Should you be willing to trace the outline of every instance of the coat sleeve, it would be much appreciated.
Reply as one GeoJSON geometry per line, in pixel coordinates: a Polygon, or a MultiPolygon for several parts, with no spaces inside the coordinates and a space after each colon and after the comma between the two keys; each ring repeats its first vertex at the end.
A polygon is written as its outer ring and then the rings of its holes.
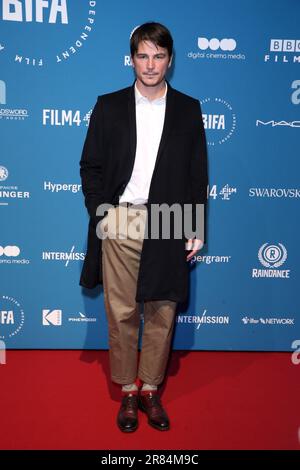
{"type": "Polygon", "coordinates": [[[101,97],[98,97],[97,102],[92,112],[88,129],[84,144],[80,162],[80,173],[82,184],[82,189],[85,199],[85,204],[91,218],[96,221],[96,212],[98,205],[104,202],[103,187],[103,161],[104,157],[103,152],[103,138],[104,130],[103,126],[104,122],[103,117],[103,105],[101,97]]]}
{"type": "Polygon", "coordinates": [[[201,239],[205,243],[206,215],[208,180],[207,155],[207,145],[200,103],[197,99],[196,110],[196,119],[195,141],[194,150],[191,161],[191,167],[190,176],[192,196],[193,206],[193,224],[196,228],[196,213],[198,213],[198,217],[201,225],[200,233],[202,234],[196,237],[201,239]]]}

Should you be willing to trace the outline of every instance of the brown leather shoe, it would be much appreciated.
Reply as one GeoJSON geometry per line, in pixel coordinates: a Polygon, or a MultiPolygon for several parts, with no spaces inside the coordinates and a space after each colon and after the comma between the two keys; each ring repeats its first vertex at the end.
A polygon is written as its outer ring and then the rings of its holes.
{"type": "Polygon", "coordinates": [[[146,413],[148,417],[148,423],[153,427],[158,430],[163,431],[169,430],[170,426],[169,418],[168,418],[167,414],[162,406],[159,396],[157,392],[142,392],[141,390],[139,397],[139,405],[140,409],[146,413]]]}
{"type": "Polygon", "coordinates": [[[123,432],[133,432],[137,429],[138,425],[138,403],[137,394],[127,393],[123,395],[120,409],[119,410],[117,418],[117,422],[119,429],[123,432]]]}

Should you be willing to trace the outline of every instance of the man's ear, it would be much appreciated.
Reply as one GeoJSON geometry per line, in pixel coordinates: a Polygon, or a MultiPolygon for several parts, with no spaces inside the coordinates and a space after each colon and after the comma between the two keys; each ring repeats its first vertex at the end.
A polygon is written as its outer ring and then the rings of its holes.
{"type": "Polygon", "coordinates": [[[173,58],[173,54],[170,58],[168,66],[168,68],[170,68],[172,63],[173,58]]]}

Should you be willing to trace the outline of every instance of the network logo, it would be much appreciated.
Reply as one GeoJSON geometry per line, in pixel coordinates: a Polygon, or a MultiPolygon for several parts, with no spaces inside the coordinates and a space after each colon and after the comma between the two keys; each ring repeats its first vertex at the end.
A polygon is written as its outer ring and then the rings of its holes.
{"type": "Polygon", "coordinates": [[[0,104],[6,104],[6,85],[4,81],[2,80],[0,80],[0,104]]]}
{"type": "Polygon", "coordinates": [[[62,324],[62,310],[56,309],[55,310],[43,309],[42,314],[42,324],[45,326],[51,326],[49,325],[56,326],[61,326],[62,324]]]}
{"type": "Polygon", "coordinates": [[[198,48],[202,50],[206,50],[209,49],[215,51],[219,49],[223,51],[231,51],[235,50],[237,45],[235,40],[233,39],[227,39],[225,38],[220,40],[216,38],[208,39],[204,37],[198,37],[198,48]]]}

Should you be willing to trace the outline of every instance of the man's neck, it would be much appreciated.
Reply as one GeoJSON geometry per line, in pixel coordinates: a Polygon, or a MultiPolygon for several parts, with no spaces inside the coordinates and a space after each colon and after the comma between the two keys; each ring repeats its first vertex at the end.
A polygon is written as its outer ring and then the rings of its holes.
{"type": "Polygon", "coordinates": [[[160,98],[165,94],[166,88],[166,84],[165,80],[164,80],[158,85],[154,87],[150,87],[144,86],[142,82],[138,80],[136,80],[136,85],[139,91],[143,96],[148,98],[149,101],[152,101],[156,99],[160,98]]]}

